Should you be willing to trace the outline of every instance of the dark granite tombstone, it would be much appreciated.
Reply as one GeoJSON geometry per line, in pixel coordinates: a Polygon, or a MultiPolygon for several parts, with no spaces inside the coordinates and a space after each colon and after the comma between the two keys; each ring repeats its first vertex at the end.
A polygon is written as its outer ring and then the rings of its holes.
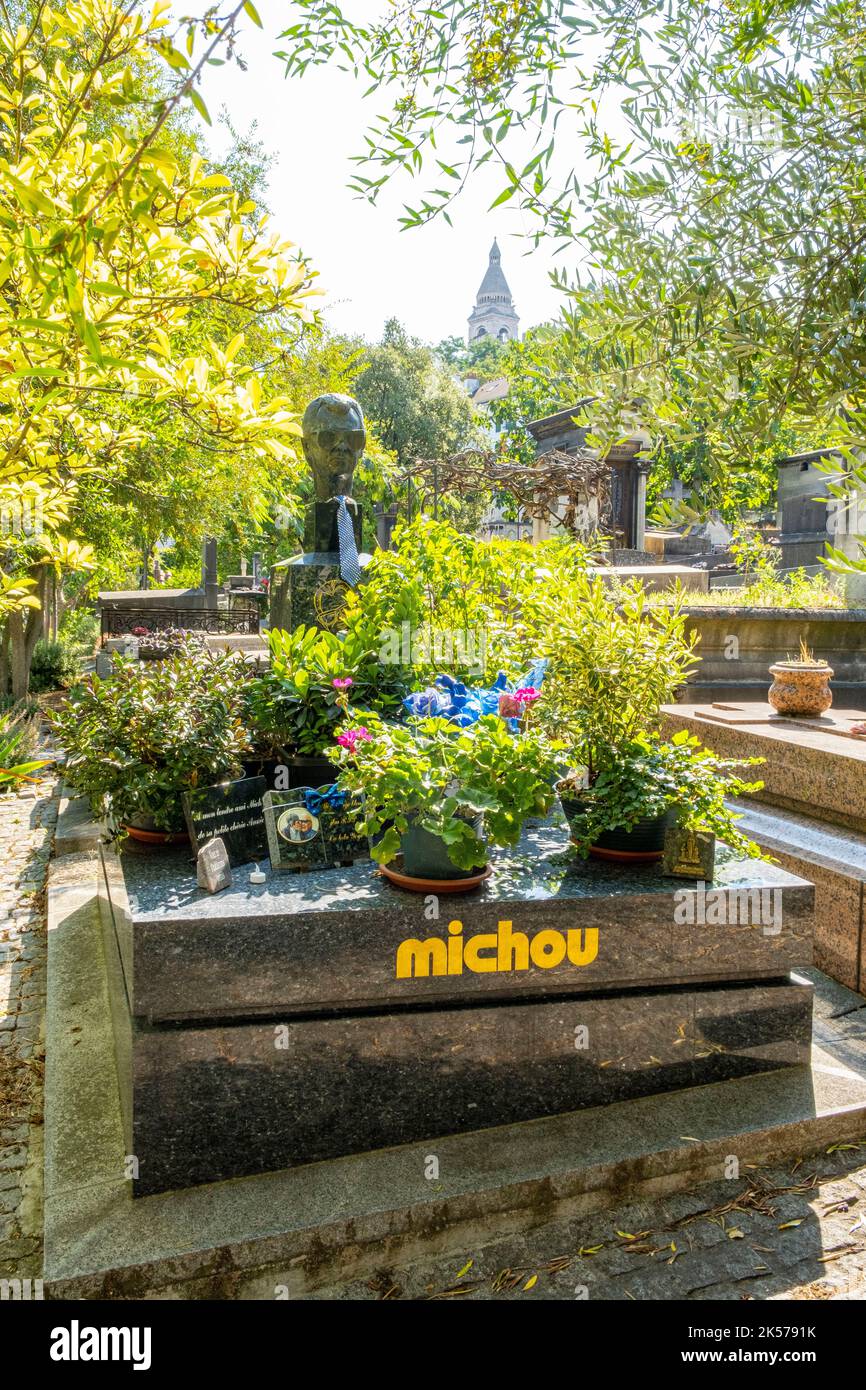
{"type": "Polygon", "coordinates": [[[811,989],[790,970],[810,963],[814,888],[771,864],[737,860],[721,846],[714,885],[675,884],[656,865],[643,868],[563,862],[568,829],[557,823],[529,831],[516,852],[494,857],[492,878],[471,897],[439,901],[441,916],[431,919],[427,899],[390,887],[368,863],[238,885],[211,899],[200,892],[183,853],[150,856],[104,849],[104,922],[121,1082],[128,1116],[127,1150],[140,1160],[135,1194],[222,1179],[599,1104],[806,1063],[810,1044],[811,989]]]}
{"type": "Polygon", "coordinates": [[[263,803],[268,784],[262,776],[229,781],[211,786],[201,787],[183,795],[183,808],[194,851],[198,852],[202,845],[217,837],[223,839],[231,866],[241,865],[266,857],[267,847],[263,803]]]}

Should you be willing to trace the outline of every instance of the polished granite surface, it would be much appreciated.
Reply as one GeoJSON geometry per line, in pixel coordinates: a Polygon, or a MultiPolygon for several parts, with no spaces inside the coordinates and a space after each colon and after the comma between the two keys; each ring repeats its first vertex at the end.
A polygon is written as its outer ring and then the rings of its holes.
{"type": "Polygon", "coordinates": [[[138,1161],[136,1195],[277,1169],[419,1140],[435,1148],[435,1137],[542,1117],[806,1063],[811,1035],[811,989],[807,984],[776,982],[559,1000],[512,1005],[297,1020],[290,1024],[250,1023],[227,1027],[135,1028],[133,1053],[134,1123],[131,1149],[138,1161]]]}
{"type": "Polygon", "coordinates": [[[493,878],[477,893],[440,898],[432,909],[427,897],[393,888],[368,864],[298,875],[272,875],[263,886],[249,885],[237,869],[233,888],[212,897],[198,888],[185,854],[105,854],[104,892],[118,942],[132,1013],[151,1022],[260,1017],[523,997],[712,980],[777,978],[811,963],[814,889],[804,881],[762,861],[738,861],[722,847],[712,889],[663,877],[658,865],[630,868],[599,862],[567,861],[565,824],[528,831],[517,853],[496,858],[493,878]],[[440,962],[456,920],[468,964],[444,970],[440,962]],[[401,956],[413,941],[423,943],[430,962],[412,960],[401,976],[401,956]],[[519,934],[519,949],[499,957],[498,942],[506,931],[519,934]],[[547,958],[535,954],[537,936],[550,948],[547,958]],[[534,954],[521,960],[527,944],[534,954]]]}
{"type": "MultiPolygon", "coordinates": [[[[257,916],[350,913],[399,904],[414,909],[420,896],[395,888],[378,874],[374,863],[360,863],[344,869],[323,870],[300,874],[270,874],[265,885],[250,885],[243,870],[237,871],[233,889],[210,899],[196,885],[194,866],[187,851],[137,852],[129,847],[121,858],[132,914],[137,922],[218,920],[254,912],[257,916]]],[[[568,826],[560,816],[539,828],[527,830],[514,851],[495,851],[492,861],[494,871],[489,881],[464,901],[502,906],[530,901],[555,901],[642,896],[673,896],[686,882],[663,877],[660,864],[631,867],[595,860],[581,861],[568,855],[568,826]]],[[[766,862],[739,859],[723,846],[719,846],[713,887],[805,889],[805,883],[766,862]]]]}

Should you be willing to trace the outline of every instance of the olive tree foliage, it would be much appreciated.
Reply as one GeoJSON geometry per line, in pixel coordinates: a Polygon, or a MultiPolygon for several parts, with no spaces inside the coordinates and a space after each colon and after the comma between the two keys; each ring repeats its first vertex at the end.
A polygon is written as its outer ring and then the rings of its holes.
{"type": "Polygon", "coordinates": [[[280,49],[290,76],[320,62],[342,62],[375,91],[378,111],[358,156],[355,189],[372,200],[395,174],[410,176],[422,190],[404,208],[405,227],[442,215],[482,164],[496,165],[503,180],[493,205],[514,203],[532,220],[535,238],[549,237],[574,252],[574,268],[557,276],[568,301],[564,323],[592,349],[600,401],[595,421],[599,443],[620,435],[623,408],[636,401],[656,439],[683,448],[700,436],[708,444],[708,489],[723,494],[733,465],[761,461],[777,433],[841,449],[854,475],[864,482],[866,326],[866,17],[863,0],[621,0],[437,0],[376,6],[374,19],[355,25],[339,3],[299,0],[280,49]]]}
{"type": "MultiPolygon", "coordinates": [[[[64,525],[58,493],[70,496],[78,478],[103,472],[152,442],[154,413],[170,418],[174,446],[187,438],[199,447],[241,453],[249,471],[297,463],[292,441],[300,426],[286,399],[267,390],[240,330],[203,336],[190,347],[190,326],[203,308],[213,309],[209,324],[230,324],[239,313],[299,324],[313,321],[311,274],[305,260],[235,193],[226,174],[212,171],[198,152],[180,159],[168,136],[173,116],[188,102],[209,119],[196,85],[205,66],[233,44],[235,26],[242,11],[257,19],[251,0],[197,19],[170,22],[166,0],[147,12],[134,0],[78,0],[54,7],[41,0],[0,0],[0,507],[13,511],[20,488],[54,499],[44,511],[46,546],[54,523],[64,525]]],[[[4,644],[15,694],[23,693],[39,614],[36,577],[15,571],[22,549],[13,523],[4,556],[0,616],[6,616],[4,644]]],[[[23,558],[33,560],[33,537],[27,537],[23,558]]]]}

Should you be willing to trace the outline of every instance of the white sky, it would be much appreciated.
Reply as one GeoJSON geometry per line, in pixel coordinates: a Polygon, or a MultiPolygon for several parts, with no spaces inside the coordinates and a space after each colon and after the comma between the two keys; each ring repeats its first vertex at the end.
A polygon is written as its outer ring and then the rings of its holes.
{"type": "Polygon", "coordinates": [[[503,185],[503,176],[487,165],[451,210],[453,228],[440,219],[423,227],[401,232],[398,223],[403,201],[418,201],[427,184],[400,177],[373,208],[346,189],[353,167],[349,157],[362,148],[361,133],[385,105],[374,97],[363,102],[364,82],[326,68],[313,69],[300,81],[287,82],[281,62],[273,56],[279,31],[289,21],[283,0],[256,0],[264,31],[245,20],[239,45],[248,69],[246,73],[233,64],[207,69],[200,88],[215,126],[205,134],[213,151],[220,152],[225,137],[215,118],[222,107],[227,110],[236,129],[243,133],[256,121],[258,137],[276,157],[266,197],[275,227],[304,250],[318,271],[326,320],[336,329],[377,339],[387,318],[398,317],[412,334],[432,343],[451,335],[465,336],[466,321],[483,275],[494,235],[499,239],[503,265],[520,317],[520,331],[557,315],[559,298],[548,279],[554,260],[548,247],[536,248],[519,234],[529,226],[520,211],[502,207],[486,212],[503,185]]]}

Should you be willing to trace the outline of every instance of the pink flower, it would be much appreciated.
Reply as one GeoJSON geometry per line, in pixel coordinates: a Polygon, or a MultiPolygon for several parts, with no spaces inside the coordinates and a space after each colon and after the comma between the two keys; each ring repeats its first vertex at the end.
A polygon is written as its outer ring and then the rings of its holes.
{"type": "Polygon", "coordinates": [[[340,690],[350,688],[353,684],[353,679],[349,677],[344,678],[337,678],[333,679],[332,684],[333,688],[340,690]]]}
{"type": "Polygon", "coordinates": [[[533,687],[526,687],[517,690],[514,694],[514,700],[520,705],[529,705],[535,702],[539,697],[539,693],[537,689],[533,687]]]}
{"type": "Polygon", "coordinates": [[[368,741],[372,741],[372,737],[366,727],[361,726],[355,729],[345,730],[337,736],[337,740],[338,744],[347,749],[350,753],[354,753],[359,742],[368,741]]]}

